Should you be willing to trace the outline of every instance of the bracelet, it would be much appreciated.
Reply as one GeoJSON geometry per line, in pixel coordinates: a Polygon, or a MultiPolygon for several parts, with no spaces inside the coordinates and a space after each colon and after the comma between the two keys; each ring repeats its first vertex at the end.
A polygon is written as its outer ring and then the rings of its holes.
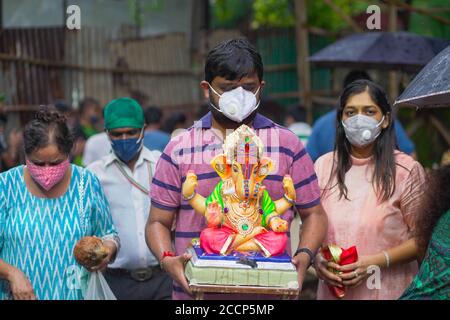
{"type": "Polygon", "coordinates": [[[267,222],[267,226],[270,226],[271,221],[274,217],[275,218],[279,216],[275,214],[273,215],[269,218],[267,222]]]}
{"type": "Polygon", "coordinates": [[[310,259],[309,266],[307,267],[311,266],[314,262],[314,257],[315,257],[314,253],[308,248],[305,247],[297,249],[293,256],[294,257],[300,253],[304,252],[307,253],[310,259]]]}
{"type": "Polygon", "coordinates": [[[389,268],[390,264],[390,259],[389,254],[385,251],[383,249],[382,253],[384,254],[386,261],[386,267],[389,268]]]}
{"type": "Polygon", "coordinates": [[[172,251],[164,251],[162,256],[160,260],[162,261],[164,258],[168,256],[173,257],[175,256],[175,253],[172,251]]]}
{"type": "Polygon", "coordinates": [[[171,251],[164,251],[160,260],[160,266],[162,270],[164,270],[163,263],[162,263],[164,258],[167,257],[175,257],[175,253],[171,251]]]}
{"type": "Polygon", "coordinates": [[[171,251],[164,251],[160,260],[161,263],[165,257],[175,257],[175,253],[171,251]]]}
{"type": "Polygon", "coordinates": [[[295,205],[295,201],[290,198],[285,194],[283,194],[283,196],[290,204],[294,206],[295,205]]]}
{"type": "Polygon", "coordinates": [[[192,195],[188,197],[184,197],[183,195],[183,199],[186,201],[189,201],[193,199],[195,197],[196,193],[195,190],[192,195]]]}

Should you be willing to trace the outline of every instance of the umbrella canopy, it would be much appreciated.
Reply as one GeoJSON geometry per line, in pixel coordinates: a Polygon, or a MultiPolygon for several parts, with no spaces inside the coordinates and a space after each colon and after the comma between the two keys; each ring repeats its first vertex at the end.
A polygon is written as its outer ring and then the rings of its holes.
{"type": "Polygon", "coordinates": [[[398,98],[394,104],[396,106],[401,105],[419,107],[429,107],[450,106],[450,46],[448,46],[427,64],[413,80],[405,90],[398,98]]]}
{"type": "Polygon", "coordinates": [[[326,47],[310,57],[310,62],[317,66],[330,67],[346,67],[356,69],[375,69],[398,70],[409,72],[416,72],[425,65],[439,52],[450,44],[450,40],[445,40],[422,36],[416,34],[405,32],[370,32],[366,33],[359,33],[348,36],[326,47]]]}

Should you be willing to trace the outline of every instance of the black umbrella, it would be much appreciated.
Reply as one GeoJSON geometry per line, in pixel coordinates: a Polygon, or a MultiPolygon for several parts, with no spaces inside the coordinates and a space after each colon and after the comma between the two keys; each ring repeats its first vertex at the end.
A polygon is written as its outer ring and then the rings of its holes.
{"type": "Polygon", "coordinates": [[[397,99],[394,105],[401,105],[419,107],[427,107],[450,106],[450,46],[448,46],[427,64],[413,80],[401,95],[397,99]]]}
{"type": "Polygon", "coordinates": [[[328,67],[345,67],[355,69],[375,69],[398,70],[409,72],[416,72],[425,65],[439,52],[450,44],[450,40],[445,40],[427,37],[407,32],[368,32],[366,33],[359,33],[348,36],[326,47],[310,57],[310,62],[317,66],[328,67]]]}

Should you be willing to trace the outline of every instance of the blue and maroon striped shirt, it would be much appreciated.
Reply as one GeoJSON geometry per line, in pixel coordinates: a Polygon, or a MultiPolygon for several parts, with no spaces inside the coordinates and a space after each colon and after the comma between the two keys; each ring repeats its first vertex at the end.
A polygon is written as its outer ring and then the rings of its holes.
{"type": "MultiPolygon", "coordinates": [[[[176,211],[175,249],[177,254],[182,254],[192,239],[200,236],[200,231],[206,227],[205,218],[196,212],[181,196],[181,187],[189,170],[193,170],[198,178],[197,192],[205,197],[209,196],[220,179],[210,164],[211,158],[223,152],[222,146],[223,140],[217,130],[211,130],[212,116],[209,112],[190,128],[170,141],[157,164],[151,190],[152,206],[169,211],[176,211]]],[[[293,179],[297,194],[296,206],[299,210],[315,206],[320,203],[320,192],[313,164],[302,143],[294,133],[261,115],[257,114],[252,124],[253,128],[264,143],[265,149],[264,156],[270,157],[274,163],[274,170],[265,178],[264,183],[272,199],[276,200],[282,197],[284,192],[282,182],[284,175],[289,174],[293,179]]],[[[186,298],[186,295],[181,294],[182,289],[175,285],[174,291],[174,298],[186,298]]],[[[293,211],[289,210],[283,216],[290,224],[293,218],[293,211]]],[[[290,244],[288,240],[288,252],[290,252],[290,244]]]]}

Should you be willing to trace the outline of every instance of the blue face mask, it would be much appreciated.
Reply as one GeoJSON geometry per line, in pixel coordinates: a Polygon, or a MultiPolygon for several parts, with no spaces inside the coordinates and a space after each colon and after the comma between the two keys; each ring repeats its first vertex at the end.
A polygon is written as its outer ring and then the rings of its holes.
{"type": "Polygon", "coordinates": [[[127,139],[111,140],[111,145],[114,152],[119,159],[125,162],[129,161],[142,149],[143,143],[143,138],[131,138],[127,139]]]}

